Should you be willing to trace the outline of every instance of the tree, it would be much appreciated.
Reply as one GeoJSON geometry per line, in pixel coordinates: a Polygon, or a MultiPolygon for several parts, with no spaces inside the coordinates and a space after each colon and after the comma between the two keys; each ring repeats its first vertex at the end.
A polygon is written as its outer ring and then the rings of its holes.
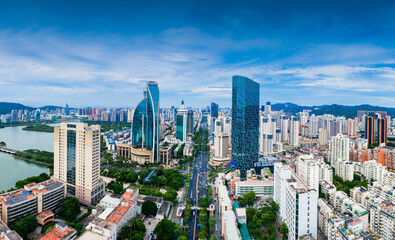
{"type": "Polygon", "coordinates": [[[199,207],[206,208],[208,207],[208,201],[207,197],[201,197],[199,200],[199,207]]]}
{"type": "Polygon", "coordinates": [[[286,224],[284,222],[281,226],[280,231],[281,235],[282,233],[283,235],[282,239],[284,240],[288,239],[288,229],[286,224]]]}
{"type": "Polygon", "coordinates": [[[278,212],[279,210],[279,206],[274,200],[270,203],[271,205],[274,210],[274,211],[278,212]]]}
{"type": "Polygon", "coordinates": [[[154,203],[154,202],[150,200],[147,200],[143,202],[142,207],[142,213],[147,216],[155,216],[157,212],[158,209],[156,203],[154,203]]]}
{"type": "Polygon", "coordinates": [[[192,205],[193,203],[193,199],[192,198],[188,198],[187,201],[187,205],[192,205]]]}
{"type": "Polygon", "coordinates": [[[27,235],[35,230],[37,225],[37,219],[32,215],[30,215],[14,224],[13,223],[10,227],[11,229],[16,231],[23,239],[27,239],[27,235]]]}
{"type": "Polygon", "coordinates": [[[162,219],[157,225],[154,230],[157,236],[157,239],[166,240],[173,240],[178,238],[181,234],[181,228],[175,223],[170,220],[166,219],[162,219]]]}
{"type": "Polygon", "coordinates": [[[210,238],[210,240],[218,240],[218,238],[216,234],[212,234],[210,238]]]}
{"type": "Polygon", "coordinates": [[[118,235],[118,240],[142,240],[143,238],[143,236],[146,231],[145,225],[144,224],[141,219],[135,218],[133,219],[131,219],[128,224],[123,227],[118,235]]]}
{"type": "Polygon", "coordinates": [[[111,181],[107,186],[107,188],[111,190],[115,193],[118,194],[122,194],[124,191],[123,184],[121,182],[117,181],[111,181]]]}
{"type": "Polygon", "coordinates": [[[80,208],[80,204],[77,198],[73,197],[67,199],[63,202],[62,209],[62,214],[65,220],[69,221],[67,222],[72,222],[76,220],[77,216],[79,215],[81,211],[80,208]]]}

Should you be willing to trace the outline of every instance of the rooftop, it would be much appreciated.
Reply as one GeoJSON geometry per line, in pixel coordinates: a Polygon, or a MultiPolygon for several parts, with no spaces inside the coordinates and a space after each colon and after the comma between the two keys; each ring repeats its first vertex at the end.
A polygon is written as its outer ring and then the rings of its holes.
{"type": "MultiPolygon", "coordinates": [[[[62,230],[59,228],[57,226],[37,239],[38,240],[61,240],[65,238],[70,235],[76,234],[75,230],[74,230],[66,225],[64,226],[60,226],[62,227],[66,227],[66,228],[62,230]]],[[[58,222],[57,224],[59,224],[58,222]]]]}
{"type": "Polygon", "coordinates": [[[52,190],[62,186],[64,184],[55,180],[51,179],[40,183],[31,183],[27,185],[24,186],[24,188],[20,189],[10,192],[5,193],[0,195],[0,201],[6,204],[7,205],[12,205],[32,198],[41,193],[45,193],[52,190]]]}
{"type": "Polygon", "coordinates": [[[132,207],[129,205],[125,205],[121,204],[115,209],[113,211],[107,218],[107,221],[112,222],[116,224],[120,223],[119,222],[129,210],[132,207]]]}

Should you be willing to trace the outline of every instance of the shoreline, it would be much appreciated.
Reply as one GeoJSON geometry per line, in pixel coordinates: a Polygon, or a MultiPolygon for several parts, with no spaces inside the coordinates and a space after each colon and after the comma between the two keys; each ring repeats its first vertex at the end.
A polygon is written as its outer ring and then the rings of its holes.
{"type": "Polygon", "coordinates": [[[14,158],[26,161],[31,162],[38,164],[47,166],[48,167],[52,164],[45,163],[30,159],[20,157],[16,156],[13,154],[11,154],[14,158]]]}

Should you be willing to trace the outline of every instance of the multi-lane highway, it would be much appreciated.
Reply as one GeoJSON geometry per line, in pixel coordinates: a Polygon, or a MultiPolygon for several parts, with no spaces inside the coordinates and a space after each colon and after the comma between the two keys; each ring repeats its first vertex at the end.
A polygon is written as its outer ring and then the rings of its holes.
{"type": "MultiPolygon", "coordinates": [[[[193,198],[193,206],[198,206],[199,202],[198,202],[200,198],[204,196],[208,197],[208,191],[206,187],[208,183],[207,171],[209,171],[207,159],[207,153],[203,151],[203,141],[201,144],[201,150],[196,156],[193,162],[193,167],[191,171],[192,175],[192,180],[191,178],[190,184],[187,195],[187,198],[193,198]]],[[[188,233],[188,238],[193,240],[197,239],[196,237],[199,232],[198,221],[198,216],[199,212],[198,210],[194,210],[190,221],[188,225],[189,235],[188,233]]]]}

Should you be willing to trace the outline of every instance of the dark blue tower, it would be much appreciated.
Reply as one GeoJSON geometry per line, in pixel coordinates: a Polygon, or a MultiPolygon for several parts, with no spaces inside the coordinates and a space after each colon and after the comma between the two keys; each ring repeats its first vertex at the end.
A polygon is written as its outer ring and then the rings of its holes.
{"type": "Polygon", "coordinates": [[[260,84],[248,78],[241,76],[233,76],[232,81],[232,160],[232,164],[234,164],[235,168],[240,170],[241,178],[245,178],[247,170],[251,169],[258,160],[259,148],[259,108],[260,84]]]}

